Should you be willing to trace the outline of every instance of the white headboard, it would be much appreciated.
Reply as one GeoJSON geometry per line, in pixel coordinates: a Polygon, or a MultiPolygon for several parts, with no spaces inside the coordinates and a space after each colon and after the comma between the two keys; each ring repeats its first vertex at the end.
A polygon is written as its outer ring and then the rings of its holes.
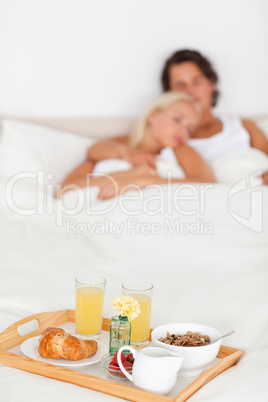
{"type": "Polygon", "coordinates": [[[268,114],[268,54],[267,49],[268,27],[268,0],[226,0],[222,1],[208,0],[148,0],[144,1],[126,0],[77,0],[73,1],[59,0],[38,1],[34,0],[0,1],[0,89],[0,114],[10,114],[22,117],[30,117],[129,116],[140,115],[161,91],[160,77],[164,61],[176,50],[186,48],[199,50],[211,60],[220,77],[219,87],[221,95],[217,112],[252,116],[268,114]]]}
{"type": "MultiPolygon", "coordinates": [[[[61,130],[68,131],[80,135],[99,139],[123,135],[129,133],[135,124],[136,118],[132,117],[95,117],[83,117],[79,118],[29,118],[19,119],[26,121],[35,123],[54,128],[61,130]]],[[[261,128],[268,138],[268,115],[266,116],[260,116],[253,119],[257,125],[261,128]]],[[[0,124],[4,117],[4,116],[0,117],[0,124]]]]}
{"type": "MultiPolygon", "coordinates": [[[[87,117],[82,117],[80,118],[30,118],[18,119],[24,121],[31,122],[57,129],[71,132],[79,135],[86,136],[94,138],[106,138],[114,136],[118,136],[126,134],[130,132],[133,127],[135,123],[135,117],[105,117],[101,118],[87,117]]],[[[0,117],[0,123],[4,117],[0,117]]]]}

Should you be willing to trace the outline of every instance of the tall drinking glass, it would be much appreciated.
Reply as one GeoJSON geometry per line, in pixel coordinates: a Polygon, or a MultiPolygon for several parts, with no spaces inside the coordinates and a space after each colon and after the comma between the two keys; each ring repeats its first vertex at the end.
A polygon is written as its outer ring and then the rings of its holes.
{"type": "Polygon", "coordinates": [[[139,301],[141,313],[131,322],[131,344],[134,346],[138,346],[142,347],[146,345],[149,341],[150,331],[150,326],[151,312],[152,300],[153,286],[150,282],[144,281],[134,281],[130,282],[126,282],[122,284],[122,291],[123,295],[128,295],[139,301]]]}
{"type": "Polygon", "coordinates": [[[100,276],[94,275],[81,275],[75,278],[76,297],[75,320],[75,327],[76,333],[88,336],[89,337],[97,337],[100,335],[102,327],[102,320],[105,288],[106,284],[106,279],[100,276]]]}

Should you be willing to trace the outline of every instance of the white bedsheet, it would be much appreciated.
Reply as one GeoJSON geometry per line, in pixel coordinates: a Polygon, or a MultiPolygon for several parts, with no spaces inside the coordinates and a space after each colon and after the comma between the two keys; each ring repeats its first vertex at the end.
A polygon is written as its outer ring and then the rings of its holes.
{"type": "MultiPolygon", "coordinates": [[[[111,317],[116,312],[109,306],[112,299],[121,293],[121,284],[124,280],[142,278],[154,283],[153,307],[151,326],[177,321],[186,322],[196,322],[215,327],[223,333],[236,328],[237,334],[224,340],[223,344],[242,349],[246,352],[237,365],[223,373],[205,386],[190,398],[191,402],[263,402],[268,400],[268,340],[268,188],[254,187],[239,191],[229,185],[194,184],[190,186],[179,185],[165,186],[143,190],[139,200],[137,192],[131,192],[116,200],[96,201],[97,188],[65,194],[63,201],[54,201],[54,212],[23,216],[10,210],[2,198],[0,206],[1,220],[0,232],[1,262],[0,299],[0,331],[22,318],[38,312],[70,308],[74,310],[74,277],[91,271],[107,277],[107,286],[105,298],[104,316],[111,317]],[[72,214],[66,211],[76,205],[77,193],[81,202],[78,213],[72,214]],[[178,203],[172,204],[176,190],[178,203]]],[[[80,387],[34,375],[0,365],[0,376],[1,402],[25,401],[29,402],[44,401],[56,402],[110,401],[118,399],[80,387]]],[[[34,208],[36,203],[36,184],[30,180],[27,184],[18,183],[14,192],[18,208],[34,208]]],[[[2,194],[6,183],[1,181],[2,194]]]]}

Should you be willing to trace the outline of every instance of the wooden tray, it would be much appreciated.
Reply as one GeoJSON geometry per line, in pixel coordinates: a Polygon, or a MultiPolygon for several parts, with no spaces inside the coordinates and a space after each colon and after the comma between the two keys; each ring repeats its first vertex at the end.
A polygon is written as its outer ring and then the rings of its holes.
{"type": "MultiPolygon", "coordinates": [[[[223,359],[203,373],[181,392],[173,398],[162,396],[135,388],[129,386],[75,371],[58,366],[40,362],[35,360],[8,352],[11,349],[19,345],[29,338],[39,335],[49,326],[60,326],[68,322],[74,323],[75,319],[75,311],[67,310],[53,312],[41,313],[30,316],[14,324],[5,330],[0,335],[0,363],[4,365],[58,380],[74,384],[120,398],[136,402],[149,402],[154,401],[165,402],[181,402],[185,401],[199,389],[218,375],[237,363],[245,351],[224,346],[221,346],[217,358],[223,359]],[[33,323],[36,325],[37,329],[29,333],[26,328],[33,323]]],[[[102,330],[109,331],[110,324],[110,320],[103,318],[102,330]]]]}

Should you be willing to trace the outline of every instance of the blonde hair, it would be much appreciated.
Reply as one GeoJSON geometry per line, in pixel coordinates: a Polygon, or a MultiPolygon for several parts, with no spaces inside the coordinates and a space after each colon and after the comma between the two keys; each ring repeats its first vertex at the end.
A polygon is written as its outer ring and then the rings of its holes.
{"type": "Polygon", "coordinates": [[[188,94],[177,92],[166,92],[156,99],[156,100],[147,111],[139,120],[130,135],[129,139],[128,144],[133,147],[137,147],[140,143],[144,137],[149,117],[153,111],[158,110],[164,110],[175,103],[182,101],[185,101],[190,103],[195,111],[199,119],[201,116],[201,110],[198,104],[194,102],[192,98],[188,94]]]}

